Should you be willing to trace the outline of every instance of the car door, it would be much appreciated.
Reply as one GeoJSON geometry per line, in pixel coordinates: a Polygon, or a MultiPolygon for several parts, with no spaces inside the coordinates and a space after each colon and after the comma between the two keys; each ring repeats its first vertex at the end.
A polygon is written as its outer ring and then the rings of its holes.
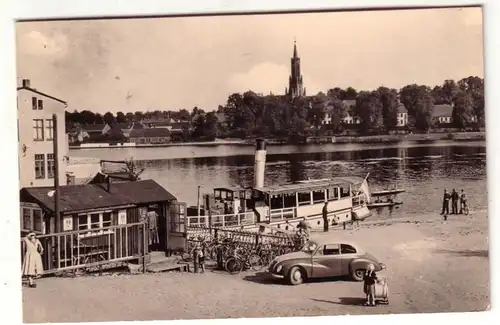
{"type": "Polygon", "coordinates": [[[352,261],[358,257],[358,253],[356,249],[352,246],[347,244],[342,244],[340,245],[342,260],[341,271],[342,275],[349,275],[350,270],[349,268],[352,261]]]}
{"type": "Polygon", "coordinates": [[[327,244],[319,247],[312,257],[312,277],[318,278],[325,277],[329,277],[338,276],[342,274],[342,257],[340,254],[340,244],[327,244]]]}

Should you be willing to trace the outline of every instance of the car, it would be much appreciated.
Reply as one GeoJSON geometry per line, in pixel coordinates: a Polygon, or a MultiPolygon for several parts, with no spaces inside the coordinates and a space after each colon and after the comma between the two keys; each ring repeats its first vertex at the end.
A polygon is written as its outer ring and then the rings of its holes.
{"type": "Polygon", "coordinates": [[[386,265],[382,263],[373,255],[365,251],[355,243],[343,241],[339,242],[328,240],[309,240],[300,251],[282,255],[274,259],[269,266],[268,272],[272,277],[286,280],[293,285],[298,285],[302,283],[307,279],[348,276],[355,281],[363,281],[364,274],[367,269],[369,264],[373,264],[376,272],[386,269],[386,265]]]}

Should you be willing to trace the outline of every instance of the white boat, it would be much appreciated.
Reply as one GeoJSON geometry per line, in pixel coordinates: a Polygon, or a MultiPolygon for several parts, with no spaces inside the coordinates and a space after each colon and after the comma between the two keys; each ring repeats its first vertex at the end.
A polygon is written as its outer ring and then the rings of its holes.
{"type": "Polygon", "coordinates": [[[219,227],[231,229],[258,230],[262,232],[267,232],[271,229],[281,229],[285,231],[290,231],[295,229],[300,221],[306,220],[312,228],[323,229],[323,207],[327,201],[328,220],[329,225],[335,225],[356,220],[364,220],[371,215],[367,205],[369,198],[368,182],[360,177],[337,177],[329,179],[307,180],[280,185],[264,186],[265,143],[258,142],[255,162],[255,176],[253,188],[231,187],[215,188],[211,199],[206,200],[203,209],[203,215],[187,216],[187,227],[219,227]]]}

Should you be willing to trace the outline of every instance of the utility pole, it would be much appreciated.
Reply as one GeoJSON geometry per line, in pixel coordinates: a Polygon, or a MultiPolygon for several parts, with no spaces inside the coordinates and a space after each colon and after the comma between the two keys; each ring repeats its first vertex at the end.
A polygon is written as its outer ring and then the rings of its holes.
{"type": "Polygon", "coordinates": [[[53,145],[54,167],[54,182],[55,214],[55,232],[58,233],[61,231],[60,200],[60,193],[59,188],[60,184],[59,177],[59,163],[58,140],[58,135],[57,118],[56,114],[53,114],[53,145]]]}

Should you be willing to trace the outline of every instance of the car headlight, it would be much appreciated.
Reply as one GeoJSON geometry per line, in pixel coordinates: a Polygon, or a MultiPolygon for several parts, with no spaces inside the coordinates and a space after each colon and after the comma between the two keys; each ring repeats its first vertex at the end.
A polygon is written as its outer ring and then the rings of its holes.
{"type": "Polygon", "coordinates": [[[276,269],[276,273],[280,273],[283,268],[282,265],[278,265],[276,269]]]}

